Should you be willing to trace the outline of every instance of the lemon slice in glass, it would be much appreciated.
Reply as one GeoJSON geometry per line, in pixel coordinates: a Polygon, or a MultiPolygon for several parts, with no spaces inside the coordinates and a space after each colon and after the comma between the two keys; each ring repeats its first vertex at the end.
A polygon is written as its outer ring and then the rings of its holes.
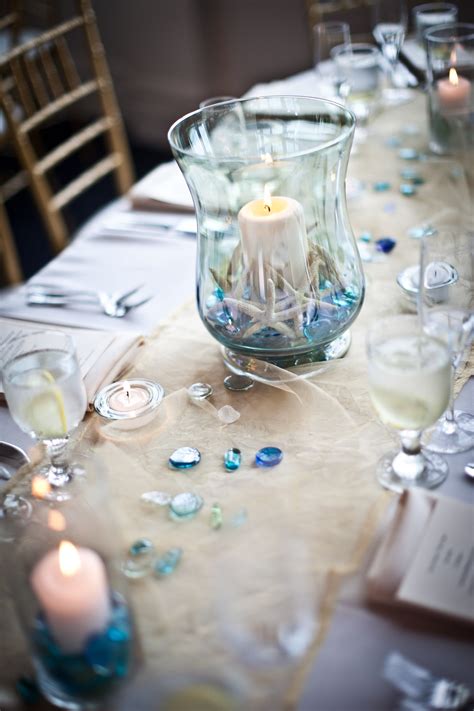
{"type": "Polygon", "coordinates": [[[68,430],[63,395],[55,380],[54,376],[48,370],[39,370],[29,374],[27,386],[41,389],[32,397],[28,404],[27,411],[27,418],[31,428],[36,436],[47,438],[64,437],[68,430]]]}

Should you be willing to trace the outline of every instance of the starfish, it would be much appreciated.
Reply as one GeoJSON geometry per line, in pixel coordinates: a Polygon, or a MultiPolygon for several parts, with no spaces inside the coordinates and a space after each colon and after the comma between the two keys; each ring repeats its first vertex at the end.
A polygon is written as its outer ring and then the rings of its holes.
{"type": "Polygon", "coordinates": [[[254,322],[245,329],[242,335],[251,336],[266,327],[270,327],[282,335],[289,337],[297,336],[296,329],[299,324],[298,317],[302,315],[304,308],[300,303],[292,307],[283,309],[276,304],[275,282],[270,278],[267,279],[267,297],[265,303],[255,302],[227,297],[223,300],[227,305],[233,306],[239,311],[248,315],[254,322]],[[284,322],[290,320],[294,320],[294,329],[292,329],[284,322]]]}

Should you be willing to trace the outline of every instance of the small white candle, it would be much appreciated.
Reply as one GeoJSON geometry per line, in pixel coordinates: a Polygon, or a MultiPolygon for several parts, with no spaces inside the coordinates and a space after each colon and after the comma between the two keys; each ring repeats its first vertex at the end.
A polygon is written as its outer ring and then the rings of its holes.
{"type": "Polygon", "coordinates": [[[281,273],[286,280],[295,288],[302,286],[308,279],[307,270],[308,243],[305,225],[303,207],[299,202],[291,198],[278,196],[272,197],[267,193],[263,199],[253,200],[242,207],[238,215],[242,246],[245,262],[250,269],[253,289],[257,289],[260,296],[264,298],[268,276],[264,268],[270,266],[281,273]]]}
{"type": "Polygon", "coordinates": [[[104,630],[110,616],[110,605],[108,584],[104,565],[98,554],[87,548],[77,548],[69,541],[61,541],[59,548],[47,553],[36,565],[31,574],[31,585],[38,599],[54,639],[65,653],[77,653],[82,651],[89,636],[104,630]]]}
{"type": "Polygon", "coordinates": [[[140,409],[150,401],[150,396],[148,391],[142,384],[131,384],[126,381],[124,381],[122,389],[112,394],[109,401],[109,406],[118,412],[129,412],[140,409]]]}
{"type": "Polygon", "coordinates": [[[471,94],[471,85],[470,81],[463,77],[459,76],[455,68],[451,67],[448,78],[440,79],[437,84],[437,90],[440,110],[445,113],[453,113],[464,110],[469,107],[471,94]]]}

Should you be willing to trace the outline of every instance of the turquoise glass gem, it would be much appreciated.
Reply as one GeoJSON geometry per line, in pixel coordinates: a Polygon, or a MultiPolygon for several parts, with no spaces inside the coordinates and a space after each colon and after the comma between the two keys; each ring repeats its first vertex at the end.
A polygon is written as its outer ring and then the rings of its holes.
{"type": "Polygon", "coordinates": [[[390,190],[391,186],[390,182],[384,181],[378,181],[373,184],[373,187],[374,191],[379,192],[384,192],[390,190]]]}
{"type": "Polygon", "coordinates": [[[435,234],[436,234],[437,230],[430,224],[419,226],[409,229],[408,234],[410,238],[416,239],[420,239],[425,236],[429,236],[435,234]]]}
{"type": "Polygon", "coordinates": [[[162,557],[157,559],[154,566],[154,573],[159,577],[165,577],[170,575],[174,572],[182,557],[182,548],[170,548],[162,557]]]}
{"type": "Polygon", "coordinates": [[[185,492],[175,496],[170,503],[170,515],[175,519],[186,519],[191,518],[203,507],[203,500],[200,496],[190,492],[185,492]]]}
{"type": "Polygon", "coordinates": [[[401,148],[398,153],[399,157],[405,160],[419,160],[420,156],[419,152],[412,148],[401,148]]]}
{"type": "Polygon", "coordinates": [[[35,704],[39,702],[41,697],[39,689],[34,679],[25,676],[21,676],[16,683],[16,690],[19,695],[23,701],[27,704],[35,704]]]}
{"type": "Polygon", "coordinates": [[[268,446],[257,451],[255,459],[257,466],[262,467],[272,467],[278,465],[281,461],[283,457],[283,453],[281,449],[276,447],[268,446]]]}
{"type": "Polygon", "coordinates": [[[147,576],[152,568],[155,551],[153,543],[148,539],[142,538],[134,542],[130,547],[128,551],[128,557],[121,563],[121,570],[126,577],[133,579],[138,579],[147,576]]]}
{"type": "Polygon", "coordinates": [[[420,185],[424,184],[425,180],[418,172],[411,168],[407,168],[400,171],[401,178],[405,181],[409,181],[415,185],[420,185]]]}
{"type": "Polygon", "coordinates": [[[160,507],[167,506],[171,500],[171,496],[165,492],[159,491],[155,491],[144,492],[140,497],[140,501],[145,508],[152,509],[160,507]]]}
{"type": "Polygon", "coordinates": [[[222,288],[220,287],[216,287],[213,292],[213,293],[215,296],[219,301],[223,301],[225,294],[222,288]]]}
{"type": "Polygon", "coordinates": [[[399,137],[395,136],[390,136],[385,140],[385,145],[392,148],[398,148],[401,144],[401,140],[399,137]]]}
{"type": "Polygon", "coordinates": [[[231,391],[246,391],[250,389],[254,386],[254,381],[250,378],[246,376],[235,374],[231,374],[224,379],[224,384],[227,389],[231,391]]]}
{"type": "Polygon", "coordinates": [[[369,232],[363,232],[359,237],[359,239],[361,242],[368,243],[372,241],[373,237],[371,233],[369,232]]]}
{"type": "Polygon", "coordinates": [[[229,471],[233,471],[237,470],[240,466],[241,462],[241,450],[237,448],[232,448],[227,450],[224,456],[224,462],[225,468],[229,471]]]}
{"type": "Polygon", "coordinates": [[[211,508],[210,525],[215,531],[221,528],[223,521],[222,510],[219,504],[216,501],[211,508]]]}
{"type": "Polygon", "coordinates": [[[169,459],[169,463],[172,468],[181,469],[187,469],[195,466],[201,461],[201,455],[198,449],[191,447],[181,447],[173,452],[169,459]]]}
{"type": "Polygon", "coordinates": [[[376,240],[376,250],[386,254],[392,251],[396,244],[396,240],[392,238],[388,237],[384,237],[376,240]]]}
{"type": "Polygon", "coordinates": [[[400,193],[405,196],[411,196],[415,195],[417,191],[415,186],[411,184],[407,183],[404,183],[400,185],[400,193]]]}
{"type": "Polygon", "coordinates": [[[213,391],[212,386],[206,383],[198,382],[191,385],[188,389],[188,394],[192,399],[199,400],[204,400],[208,398],[212,395],[213,391]]]}
{"type": "Polygon", "coordinates": [[[136,541],[130,546],[129,551],[129,555],[133,557],[145,555],[149,554],[154,551],[154,546],[151,540],[145,538],[141,538],[136,541]]]}

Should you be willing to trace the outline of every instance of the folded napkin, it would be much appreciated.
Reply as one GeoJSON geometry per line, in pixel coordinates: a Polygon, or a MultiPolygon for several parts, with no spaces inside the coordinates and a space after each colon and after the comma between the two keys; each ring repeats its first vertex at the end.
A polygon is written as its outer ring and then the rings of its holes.
{"type": "Polygon", "coordinates": [[[169,211],[190,213],[194,211],[194,205],[185,180],[176,162],[172,161],[160,165],[132,187],[128,195],[134,209],[143,209],[169,211]]]}

